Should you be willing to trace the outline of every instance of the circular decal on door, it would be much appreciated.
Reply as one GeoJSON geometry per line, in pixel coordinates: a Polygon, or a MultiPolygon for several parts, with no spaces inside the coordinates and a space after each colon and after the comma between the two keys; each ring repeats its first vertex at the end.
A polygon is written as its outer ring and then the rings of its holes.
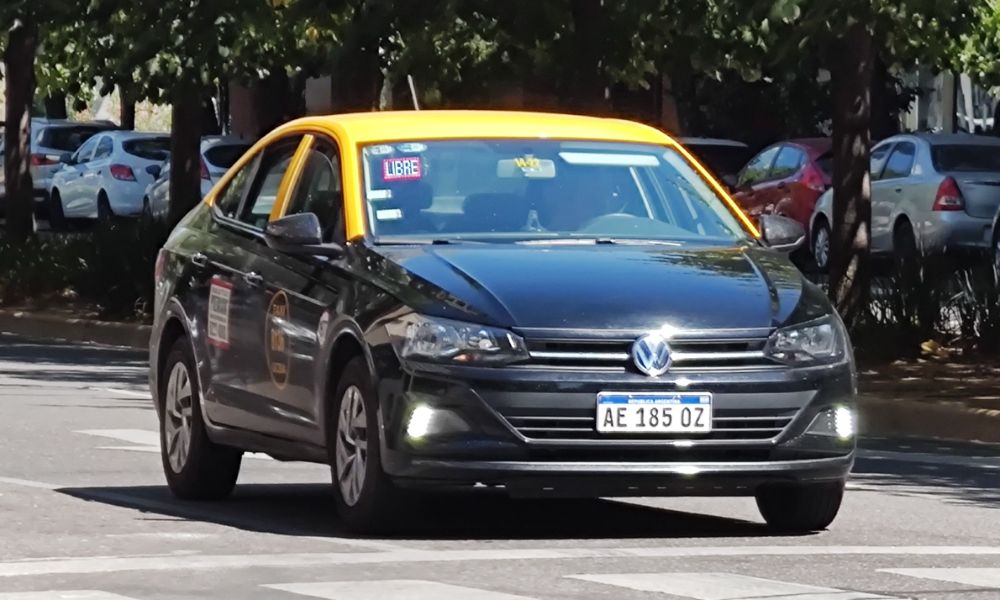
{"type": "Polygon", "coordinates": [[[290,307],[287,295],[284,291],[278,291],[272,298],[268,307],[265,336],[268,367],[272,381],[280,390],[288,384],[291,356],[290,340],[286,332],[290,317],[290,307]]]}

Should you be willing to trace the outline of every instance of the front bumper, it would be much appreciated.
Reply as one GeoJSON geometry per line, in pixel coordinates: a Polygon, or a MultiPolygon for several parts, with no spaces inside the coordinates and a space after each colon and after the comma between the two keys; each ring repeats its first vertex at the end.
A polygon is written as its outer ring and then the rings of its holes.
{"type": "Polygon", "coordinates": [[[544,370],[401,366],[391,354],[377,353],[376,360],[383,432],[382,467],[400,486],[426,488],[502,487],[510,495],[527,496],[595,497],[599,496],[752,495],[761,485],[838,481],[846,479],[853,463],[855,442],[809,432],[818,414],[835,406],[855,406],[856,377],[850,363],[807,369],[770,369],[682,373],[684,377],[651,379],[635,373],[555,372],[544,370]],[[562,436],[561,419],[585,422],[585,415],[594,415],[598,391],[671,391],[680,389],[713,393],[715,431],[711,435],[607,436],[578,429],[562,436]],[[406,433],[409,417],[418,404],[449,414],[445,428],[415,440],[406,433]],[[536,433],[515,415],[556,415],[536,418],[551,425],[551,431],[536,433]],[[732,428],[742,415],[748,419],[746,434],[732,428]]]}

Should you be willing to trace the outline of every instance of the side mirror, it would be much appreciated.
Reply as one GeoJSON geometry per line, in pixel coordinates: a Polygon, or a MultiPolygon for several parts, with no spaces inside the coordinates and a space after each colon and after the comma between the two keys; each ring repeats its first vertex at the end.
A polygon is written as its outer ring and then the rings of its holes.
{"type": "Polygon", "coordinates": [[[153,164],[146,167],[145,171],[155,179],[159,178],[161,174],[162,170],[160,165],[153,164]]]}
{"type": "Polygon", "coordinates": [[[777,251],[790,253],[802,246],[805,241],[806,233],[804,228],[799,222],[789,218],[775,215],[762,215],[759,222],[763,241],[769,248],[777,251]]]}
{"type": "Polygon", "coordinates": [[[721,176],[720,180],[726,187],[730,191],[736,190],[737,185],[738,181],[736,176],[732,174],[726,174],[721,176]]]}
{"type": "Polygon", "coordinates": [[[322,228],[318,218],[314,213],[306,212],[286,216],[268,223],[265,227],[265,241],[270,248],[289,254],[306,255],[316,255],[336,257],[343,256],[344,248],[338,244],[331,243],[323,244],[322,228]]]}
{"type": "Polygon", "coordinates": [[[70,165],[75,164],[72,153],[67,152],[59,155],[59,162],[65,165],[70,165]]]}

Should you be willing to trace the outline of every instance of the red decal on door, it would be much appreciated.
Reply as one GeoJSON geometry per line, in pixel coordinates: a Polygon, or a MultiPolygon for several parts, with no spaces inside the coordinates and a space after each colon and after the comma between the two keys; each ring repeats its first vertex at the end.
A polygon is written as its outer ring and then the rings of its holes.
{"type": "Polygon", "coordinates": [[[420,157],[416,156],[403,157],[387,158],[382,160],[382,176],[384,181],[419,180],[422,176],[422,163],[420,157]]]}

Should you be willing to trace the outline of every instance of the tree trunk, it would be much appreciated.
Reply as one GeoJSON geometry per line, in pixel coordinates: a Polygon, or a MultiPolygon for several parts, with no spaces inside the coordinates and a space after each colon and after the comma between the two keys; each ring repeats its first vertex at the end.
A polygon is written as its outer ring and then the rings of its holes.
{"type": "Polygon", "coordinates": [[[37,27],[33,21],[18,19],[9,31],[6,50],[4,56],[6,94],[4,139],[5,207],[7,235],[12,241],[22,242],[33,235],[33,185],[30,169],[30,138],[31,110],[35,84],[34,77],[34,61],[37,42],[37,27]]]}
{"type": "Polygon", "coordinates": [[[200,147],[202,104],[201,90],[194,84],[181,84],[176,88],[172,111],[172,132],[171,139],[169,220],[171,224],[175,224],[201,201],[200,188],[200,147]]]}
{"type": "Polygon", "coordinates": [[[870,94],[874,56],[872,39],[863,22],[851,26],[833,47],[831,72],[834,99],[833,134],[834,175],[833,180],[833,223],[829,293],[840,314],[849,325],[856,323],[858,318],[867,308],[870,276],[869,267],[871,224],[871,195],[869,165],[871,111],[870,94]]]}
{"type": "Polygon", "coordinates": [[[136,106],[135,97],[129,86],[119,86],[120,106],[120,124],[122,129],[131,130],[135,130],[136,106]]]}
{"type": "Polygon", "coordinates": [[[60,92],[56,92],[49,95],[44,98],[45,114],[48,119],[68,119],[68,114],[65,93],[60,92]]]}
{"type": "Polygon", "coordinates": [[[608,108],[605,96],[605,83],[602,73],[602,61],[605,48],[606,25],[603,18],[602,0],[571,0],[571,10],[574,28],[574,43],[577,59],[574,61],[578,68],[569,87],[572,91],[571,106],[589,114],[605,114],[608,108]]]}

